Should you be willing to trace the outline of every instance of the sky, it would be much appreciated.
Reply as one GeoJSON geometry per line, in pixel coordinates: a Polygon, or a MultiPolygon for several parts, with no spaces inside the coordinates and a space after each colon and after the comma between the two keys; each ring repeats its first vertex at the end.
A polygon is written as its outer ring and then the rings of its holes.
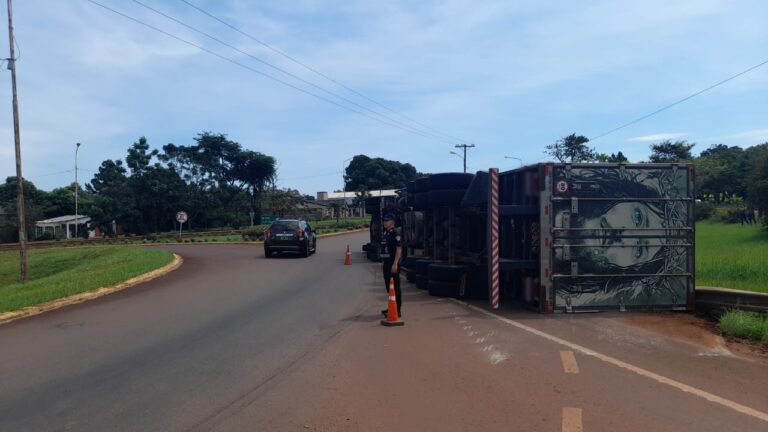
{"type": "MultiPolygon", "coordinates": [[[[84,0],[27,0],[14,2],[14,23],[20,55],[17,67],[24,177],[45,191],[74,182],[75,143],[81,143],[78,159],[80,183],[89,181],[105,159],[124,159],[128,147],[142,135],[157,149],[168,143],[189,146],[200,131],[223,133],[246,148],[274,156],[278,162],[278,185],[310,194],[341,188],[344,162],[358,153],[412,163],[421,172],[461,171],[463,165],[454,144],[469,143],[468,170],[507,169],[520,165],[548,160],[543,147],[572,132],[592,138],[767,60],[768,4],[765,0],[625,1],[461,1],[187,0],[362,95],[352,93],[177,0],[140,0],[145,4],[238,48],[238,52],[157,14],[131,0],[97,0],[103,4],[246,66],[242,67],[129,20],[84,0]],[[258,74],[257,70],[327,99],[322,100],[258,74]],[[266,66],[260,59],[318,86],[321,90],[266,66]]],[[[746,147],[768,141],[768,64],[662,113],[590,142],[599,153],[623,152],[632,161],[647,160],[650,144],[665,139],[694,141],[694,154],[716,143],[746,147]]],[[[15,176],[10,71],[0,69],[0,177],[15,176]]],[[[8,34],[1,31],[0,46],[8,53],[8,34]]]]}

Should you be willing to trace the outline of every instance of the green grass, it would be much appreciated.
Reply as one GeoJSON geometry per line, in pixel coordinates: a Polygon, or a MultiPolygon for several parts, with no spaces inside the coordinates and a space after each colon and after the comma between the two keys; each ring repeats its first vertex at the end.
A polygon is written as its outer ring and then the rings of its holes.
{"type": "Polygon", "coordinates": [[[734,310],[728,312],[720,317],[718,328],[726,335],[758,341],[768,344],[768,314],[761,314],[734,310]]]}
{"type": "Polygon", "coordinates": [[[29,282],[23,285],[18,282],[19,274],[19,260],[17,252],[0,252],[0,312],[11,311],[107,286],[113,285],[163,266],[171,262],[174,256],[166,251],[154,250],[136,247],[89,247],[80,248],[29,250],[29,282]]]}
{"type": "Polygon", "coordinates": [[[768,292],[768,230],[756,225],[727,224],[708,222],[699,222],[696,226],[696,284],[700,286],[709,286],[763,292],[768,292]]]}

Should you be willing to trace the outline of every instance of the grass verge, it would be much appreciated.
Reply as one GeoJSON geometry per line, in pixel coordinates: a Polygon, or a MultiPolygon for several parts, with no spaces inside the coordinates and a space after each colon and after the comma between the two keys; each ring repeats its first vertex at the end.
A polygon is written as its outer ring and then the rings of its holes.
{"type": "Polygon", "coordinates": [[[14,252],[0,252],[0,313],[12,311],[107,286],[111,286],[168,264],[174,259],[171,252],[141,248],[90,247],[88,248],[70,248],[34,250],[29,250],[29,282],[23,285],[18,282],[19,272],[18,254],[14,252]]]}
{"type": "Polygon", "coordinates": [[[746,290],[760,292],[768,292],[768,243],[768,231],[758,225],[727,224],[708,222],[699,222],[696,226],[696,284],[700,286],[707,286],[746,290]]]}
{"type": "Polygon", "coordinates": [[[768,344],[768,314],[759,314],[757,313],[734,310],[726,313],[720,317],[718,327],[723,334],[736,337],[757,341],[768,344]]]}

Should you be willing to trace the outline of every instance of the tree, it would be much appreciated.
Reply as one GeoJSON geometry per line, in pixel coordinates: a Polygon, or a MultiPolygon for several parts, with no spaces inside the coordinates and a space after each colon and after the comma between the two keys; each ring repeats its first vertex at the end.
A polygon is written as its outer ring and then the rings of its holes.
{"type": "Polygon", "coordinates": [[[149,144],[146,138],[143,136],[140,137],[138,142],[134,142],[132,146],[128,149],[128,154],[126,158],[126,163],[131,170],[132,175],[141,175],[148,167],[153,157],[157,156],[159,152],[157,149],[149,151],[149,144]]]}
{"type": "Polygon", "coordinates": [[[745,155],[749,163],[747,178],[747,192],[748,202],[753,206],[761,210],[763,213],[768,212],[768,142],[745,149],[745,155]]]}
{"type": "Polygon", "coordinates": [[[89,211],[92,224],[99,228],[105,233],[116,234],[113,230],[113,222],[120,225],[131,225],[130,221],[140,217],[137,210],[134,194],[130,187],[127,172],[121,160],[104,160],[95,176],[86,186],[87,191],[93,195],[94,199],[93,207],[89,211]]]}
{"type": "Polygon", "coordinates": [[[554,143],[546,146],[546,153],[561,162],[593,162],[597,159],[597,155],[594,149],[590,148],[585,144],[590,141],[587,137],[573,133],[558,140],[554,143]]]}
{"type": "Polygon", "coordinates": [[[713,197],[717,203],[735,196],[745,197],[747,192],[746,173],[748,169],[744,150],[737,146],[729,147],[722,144],[712,145],[701,153],[700,157],[695,160],[697,171],[697,195],[706,199],[713,197]]]}
{"type": "Polygon", "coordinates": [[[368,190],[393,189],[397,189],[405,187],[409,181],[414,180],[417,176],[416,168],[412,164],[378,158],[373,158],[363,155],[356,155],[346,168],[344,177],[345,185],[344,191],[357,191],[360,187],[364,187],[368,190]]]}
{"type": "Polygon", "coordinates": [[[690,150],[695,146],[695,142],[689,144],[686,140],[673,142],[669,140],[665,140],[661,142],[650,146],[651,150],[651,154],[649,160],[654,163],[671,163],[692,160],[693,158],[690,150]]]}
{"type": "Polygon", "coordinates": [[[608,159],[608,162],[613,163],[628,163],[629,161],[623,154],[620,150],[618,153],[614,154],[612,153],[608,159]]]}

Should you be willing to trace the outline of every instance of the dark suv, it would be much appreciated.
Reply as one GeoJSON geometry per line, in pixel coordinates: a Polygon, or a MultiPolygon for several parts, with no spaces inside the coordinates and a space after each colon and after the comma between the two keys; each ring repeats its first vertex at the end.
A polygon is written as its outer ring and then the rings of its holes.
{"type": "Polygon", "coordinates": [[[273,253],[292,252],[301,254],[301,256],[306,257],[312,253],[316,252],[317,242],[316,232],[312,229],[306,221],[293,219],[277,219],[265,232],[264,249],[266,258],[272,257],[273,253]]]}

